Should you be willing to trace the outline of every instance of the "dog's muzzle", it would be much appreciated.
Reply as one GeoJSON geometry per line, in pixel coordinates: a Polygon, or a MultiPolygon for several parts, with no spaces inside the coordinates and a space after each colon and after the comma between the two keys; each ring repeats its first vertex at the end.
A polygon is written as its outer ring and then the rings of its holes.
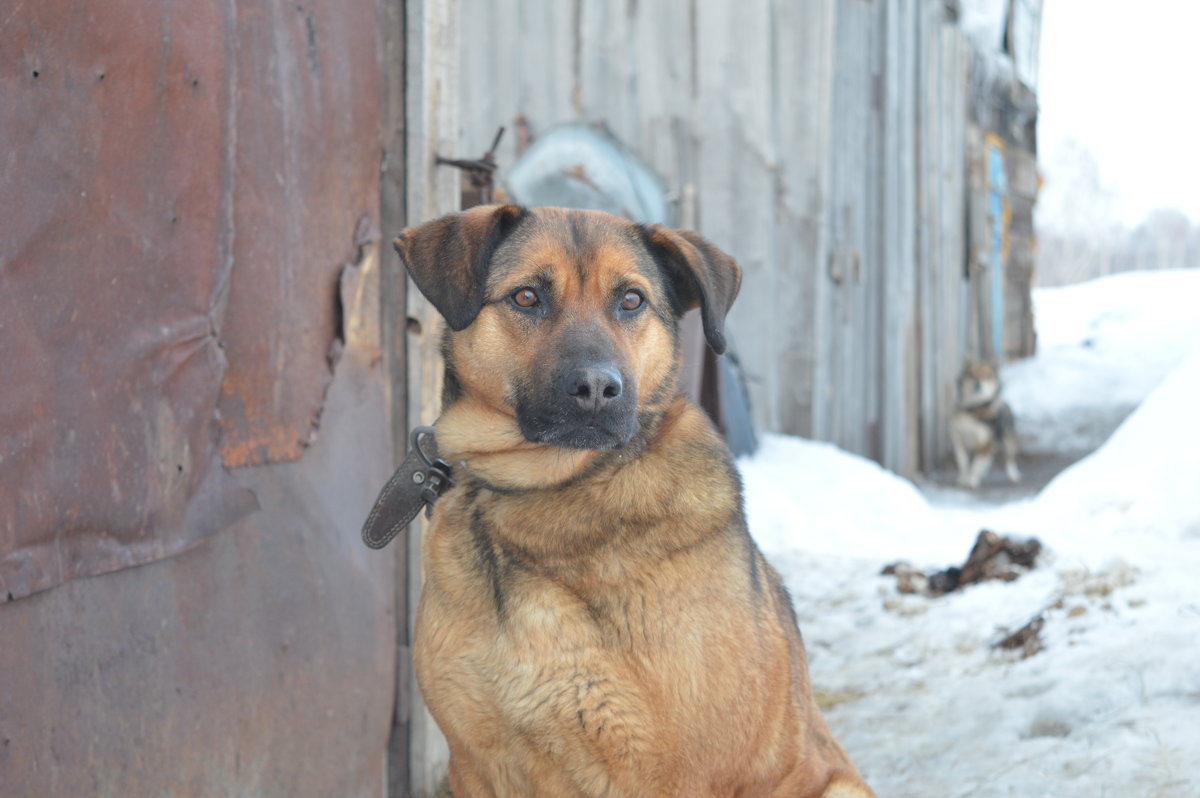
{"type": "Polygon", "coordinates": [[[636,413],[636,392],[613,362],[585,362],[566,364],[554,377],[539,388],[535,387],[525,396],[518,395],[516,406],[518,422],[525,437],[530,441],[578,449],[611,449],[624,447],[640,428],[636,413]]]}

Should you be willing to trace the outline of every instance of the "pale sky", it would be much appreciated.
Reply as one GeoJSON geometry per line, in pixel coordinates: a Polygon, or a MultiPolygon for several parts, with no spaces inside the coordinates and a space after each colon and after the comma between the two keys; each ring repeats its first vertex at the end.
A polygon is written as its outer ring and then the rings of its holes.
{"type": "Polygon", "coordinates": [[[1048,167],[1047,178],[1051,180],[1055,144],[1066,138],[1075,138],[1096,156],[1103,182],[1117,191],[1117,218],[1132,228],[1156,207],[1176,206],[1200,224],[1200,0],[1045,0],[1040,51],[1039,94],[1039,159],[1048,167]]]}

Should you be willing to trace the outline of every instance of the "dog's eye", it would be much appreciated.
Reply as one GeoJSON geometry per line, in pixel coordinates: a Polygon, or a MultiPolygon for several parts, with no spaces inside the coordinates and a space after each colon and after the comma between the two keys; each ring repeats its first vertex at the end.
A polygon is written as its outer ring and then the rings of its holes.
{"type": "Polygon", "coordinates": [[[531,308],[537,305],[539,301],[538,295],[531,289],[527,288],[523,288],[516,291],[512,296],[512,300],[518,307],[525,308],[531,308]]]}
{"type": "Polygon", "coordinates": [[[627,311],[632,311],[638,309],[644,301],[643,295],[639,292],[635,290],[629,290],[624,295],[621,302],[621,307],[627,311]]]}

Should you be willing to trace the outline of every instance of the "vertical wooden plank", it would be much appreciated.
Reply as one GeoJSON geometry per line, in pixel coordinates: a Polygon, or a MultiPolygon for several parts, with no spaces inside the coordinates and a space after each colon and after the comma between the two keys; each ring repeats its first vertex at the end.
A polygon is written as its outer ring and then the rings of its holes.
{"type": "MultiPolygon", "coordinates": [[[[499,100],[506,90],[511,91],[511,82],[503,72],[498,72],[501,48],[512,41],[509,30],[497,29],[498,2],[472,3],[468,13],[460,13],[459,82],[458,113],[459,117],[459,135],[452,156],[477,158],[491,142],[489,136],[499,124],[503,124],[499,100]]],[[[512,145],[510,129],[498,150],[498,156],[507,157],[512,145]]]]}
{"type": "MultiPolygon", "coordinates": [[[[408,130],[407,165],[407,203],[409,224],[418,223],[457,209],[459,200],[458,173],[435,165],[436,154],[453,152],[458,139],[459,83],[459,0],[408,0],[406,7],[407,120],[408,130]]],[[[439,412],[442,365],[438,350],[441,321],[432,307],[415,288],[408,291],[408,314],[411,319],[408,346],[409,424],[432,424],[439,412]]],[[[411,682],[410,759],[411,795],[420,798],[433,795],[446,768],[448,755],[445,742],[420,698],[415,682],[411,682]]],[[[423,519],[409,529],[409,606],[415,611],[422,583],[421,546],[424,527],[423,519]]]]}
{"type": "Polygon", "coordinates": [[[864,62],[868,55],[860,38],[865,32],[866,9],[860,4],[839,0],[836,24],[834,111],[831,160],[833,211],[831,217],[830,277],[824,281],[828,327],[821,331],[826,382],[817,417],[824,422],[817,434],[823,439],[847,447],[844,419],[850,414],[849,403],[853,401],[848,376],[849,366],[854,357],[847,340],[847,330],[851,317],[850,303],[856,271],[867,256],[863,234],[867,224],[858,195],[865,177],[869,127],[867,123],[871,99],[869,86],[863,84],[864,76],[869,80],[869,69],[864,62]]]}
{"type": "MultiPolygon", "coordinates": [[[[515,22],[514,40],[518,45],[506,63],[494,65],[503,72],[484,73],[468,76],[471,81],[481,83],[484,91],[493,92],[499,76],[512,69],[511,82],[517,89],[515,100],[515,113],[505,114],[504,124],[511,124],[517,113],[522,114],[541,131],[575,116],[575,82],[573,71],[576,11],[574,3],[549,0],[523,0],[518,5],[515,19],[496,18],[496,23],[508,26],[515,22]]],[[[516,146],[515,136],[510,146],[516,146]]]]}
{"type": "Polygon", "coordinates": [[[780,375],[776,396],[778,429],[794,434],[813,435],[816,394],[815,366],[819,358],[820,286],[827,281],[826,260],[827,208],[834,52],[834,0],[775,0],[772,30],[775,138],[780,170],[775,185],[776,270],[779,276],[774,297],[779,306],[776,334],[781,342],[775,366],[780,375]]]}
{"type": "Polygon", "coordinates": [[[497,150],[497,159],[502,168],[512,163],[516,156],[517,144],[516,117],[524,111],[520,98],[533,92],[522,82],[522,68],[525,50],[533,48],[540,53],[546,51],[547,43],[530,41],[521,26],[525,18],[539,15],[545,0],[495,0],[487,3],[472,3],[459,17],[460,32],[459,65],[459,132],[454,154],[461,157],[478,157],[491,143],[498,127],[505,126],[506,132],[497,150]]]}
{"type": "Polygon", "coordinates": [[[919,381],[918,414],[915,420],[919,437],[918,462],[923,462],[932,446],[933,426],[922,422],[931,417],[935,407],[935,393],[933,385],[940,320],[932,298],[938,293],[940,273],[935,264],[940,248],[940,228],[934,223],[940,203],[940,184],[938,180],[940,135],[936,110],[941,99],[938,93],[940,86],[936,79],[940,54],[936,40],[930,33],[936,11],[927,0],[920,0],[916,33],[916,62],[915,87],[917,151],[916,190],[917,202],[916,259],[917,300],[917,377],[919,381]]]}
{"type": "Polygon", "coordinates": [[[1038,172],[1035,154],[1019,141],[1010,144],[1006,151],[1006,164],[1009,210],[1009,223],[1007,229],[1007,253],[1004,284],[1005,300],[1004,356],[1013,359],[1032,355],[1036,346],[1031,302],[1034,273],[1034,247],[1033,210],[1037,192],[1038,172]]]}
{"type": "Polygon", "coordinates": [[[819,332],[822,348],[816,368],[816,381],[821,394],[814,410],[814,434],[858,454],[876,456],[871,442],[878,427],[880,308],[885,254],[880,221],[886,210],[881,170],[883,86],[881,80],[886,54],[883,37],[883,5],[855,0],[839,0],[836,13],[830,158],[829,222],[827,277],[818,283],[818,301],[823,310],[819,332]]]}
{"type": "MultiPolygon", "coordinates": [[[[392,443],[392,462],[396,466],[405,456],[408,402],[406,349],[407,306],[406,297],[407,279],[403,268],[391,251],[390,240],[404,226],[406,218],[406,118],[405,0],[387,0],[382,4],[384,93],[382,114],[384,148],[380,189],[381,267],[381,342],[384,354],[385,379],[392,443]]],[[[395,627],[395,670],[393,719],[387,749],[387,792],[394,796],[407,795],[409,787],[409,755],[411,707],[411,642],[409,624],[408,547],[399,543],[391,547],[395,577],[392,621],[395,627]]]]}
{"type": "Polygon", "coordinates": [[[983,142],[983,130],[979,125],[969,121],[966,127],[966,143],[968,214],[968,236],[967,245],[969,286],[968,291],[968,303],[970,316],[968,353],[973,356],[984,356],[989,327],[985,274],[987,253],[990,246],[986,207],[986,179],[984,171],[983,142]]]}
{"type": "Polygon", "coordinates": [[[863,177],[856,200],[864,210],[863,256],[861,269],[856,274],[854,305],[854,344],[851,376],[855,400],[853,417],[845,419],[845,433],[858,453],[879,461],[881,454],[881,395],[886,377],[881,361],[886,327],[883,306],[890,264],[887,222],[893,209],[885,169],[893,157],[894,149],[889,149],[888,78],[894,45],[888,40],[888,7],[886,1],[868,4],[864,30],[866,59],[862,76],[869,98],[864,108],[867,134],[863,177]]]}
{"type": "Polygon", "coordinates": [[[634,72],[632,3],[609,0],[609,2],[583,2],[581,11],[580,84],[579,110],[584,118],[605,122],[620,139],[631,144],[637,139],[638,76],[634,72]]]}
{"type": "Polygon", "coordinates": [[[382,7],[385,89],[383,117],[385,147],[381,167],[381,212],[382,260],[381,303],[383,339],[387,354],[387,377],[394,459],[397,464],[405,455],[407,422],[406,363],[406,298],[407,278],[402,265],[392,253],[391,241],[407,221],[406,171],[407,163],[405,28],[405,0],[386,0],[382,7]]]}
{"type": "Polygon", "coordinates": [[[695,97],[694,0],[664,0],[656,3],[638,3],[633,6],[631,48],[626,55],[632,62],[637,81],[637,106],[633,114],[639,122],[626,140],[665,181],[673,208],[671,224],[688,227],[696,226],[696,140],[702,133],[694,127],[695,97]]]}
{"type": "Polygon", "coordinates": [[[920,335],[923,306],[918,290],[920,283],[920,271],[918,237],[922,222],[917,212],[919,194],[920,170],[925,162],[919,150],[921,123],[917,112],[921,88],[918,64],[923,51],[921,35],[923,0],[916,0],[904,6],[904,36],[907,42],[903,67],[906,83],[906,118],[904,122],[907,139],[906,146],[911,154],[906,170],[903,193],[909,222],[905,244],[907,263],[904,294],[908,319],[905,326],[905,358],[900,367],[902,407],[899,411],[897,434],[893,443],[898,472],[910,477],[916,477],[920,459],[920,335]]]}
{"type": "Polygon", "coordinates": [[[531,12],[529,0],[498,0],[490,3],[472,3],[470,16],[478,15],[487,22],[475,37],[463,41],[462,52],[465,58],[481,47],[487,51],[490,60],[464,72],[461,82],[471,98],[459,106],[468,110],[481,99],[481,107],[487,109],[486,115],[475,114],[470,125],[462,124],[461,131],[464,153],[472,153],[478,148],[481,135],[486,138],[485,132],[500,124],[510,125],[513,129],[502,139],[498,154],[500,164],[511,164],[517,156],[519,134],[516,125],[517,117],[524,115],[534,134],[544,129],[550,121],[528,116],[522,106],[523,89],[519,73],[522,50],[532,45],[524,36],[520,26],[522,19],[531,12]]]}
{"type": "Polygon", "coordinates": [[[895,198],[891,193],[895,187],[896,159],[905,155],[900,152],[895,121],[897,89],[893,84],[897,78],[894,62],[896,55],[894,0],[884,0],[872,5],[879,11],[873,20],[872,35],[868,49],[875,57],[871,67],[873,85],[874,123],[869,128],[874,134],[868,149],[868,188],[859,199],[867,209],[868,266],[865,271],[866,291],[856,306],[858,328],[861,332],[856,345],[856,362],[863,366],[854,372],[855,390],[862,397],[850,431],[859,453],[880,460],[882,431],[880,415],[888,378],[883,360],[894,320],[884,315],[895,255],[896,239],[895,198]]]}
{"type": "Polygon", "coordinates": [[[949,423],[957,404],[956,380],[968,350],[970,338],[969,283],[965,276],[968,258],[965,221],[968,215],[966,173],[967,164],[966,141],[968,45],[960,30],[956,26],[943,22],[940,31],[943,60],[942,72],[943,178],[943,195],[945,199],[941,212],[941,225],[944,245],[941,266],[943,276],[941,304],[946,339],[937,375],[938,407],[933,421],[937,435],[933,454],[923,467],[934,468],[950,452],[949,423]]]}
{"type": "Polygon", "coordinates": [[[915,474],[915,380],[916,366],[914,332],[914,269],[916,220],[914,216],[915,96],[913,59],[915,48],[914,4],[888,0],[886,7],[887,40],[886,101],[883,150],[884,209],[884,289],[882,315],[884,322],[881,357],[882,391],[881,395],[882,463],[888,468],[909,476],[915,474]]]}
{"type": "Polygon", "coordinates": [[[779,340],[757,331],[778,329],[779,314],[775,243],[774,187],[777,176],[777,157],[771,135],[771,108],[768,100],[771,77],[769,48],[745,43],[771,41],[771,6],[769,0],[750,0],[736,4],[696,3],[697,99],[696,103],[698,227],[705,236],[737,258],[745,273],[741,293],[731,312],[729,326],[735,338],[744,329],[754,342],[741,345],[739,349],[748,378],[751,403],[757,423],[766,429],[779,430],[779,340]]]}
{"type": "Polygon", "coordinates": [[[851,194],[852,176],[864,145],[855,140],[865,131],[850,119],[850,111],[855,101],[867,101],[867,96],[856,97],[850,84],[855,71],[849,59],[861,52],[852,46],[850,36],[858,7],[848,8],[845,0],[836,0],[832,37],[834,41],[830,95],[829,184],[824,257],[815,280],[816,312],[814,318],[817,350],[813,373],[814,397],[812,434],[815,438],[841,443],[840,424],[844,386],[841,352],[844,284],[858,245],[856,230],[859,224],[851,194]]]}

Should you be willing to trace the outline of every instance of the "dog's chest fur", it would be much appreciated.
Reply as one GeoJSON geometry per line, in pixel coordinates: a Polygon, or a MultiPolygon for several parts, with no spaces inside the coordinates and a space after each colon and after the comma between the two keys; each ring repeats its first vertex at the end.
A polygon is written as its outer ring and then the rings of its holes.
{"type": "Polygon", "coordinates": [[[426,543],[426,584],[417,628],[418,678],[444,729],[466,749],[491,751],[485,781],[515,794],[604,795],[615,773],[645,773],[645,767],[684,772],[681,760],[718,762],[734,748],[749,749],[753,741],[728,739],[722,727],[713,728],[712,718],[752,714],[745,726],[755,728],[765,721],[758,698],[771,669],[747,673],[746,662],[716,652],[737,651],[756,664],[788,661],[776,638],[751,624],[730,624],[727,607],[739,604],[754,613],[776,613],[778,597],[759,555],[745,535],[738,508],[737,486],[726,457],[687,449],[720,445],[714,436],[679,436],[686,445],[654,447],[612,477],[557,490],[551,502],[542,502],[536,493],[506,495],[467,485],[448,496],[426,543]],[[642,480],[640,469],[687,469],[680,481],[642,480]],[[527,772],[531,761],[548,765],[543,773],[527,772]],[[696,580],[696,573],[712,574],[712,580],[696,580]]]}
{"type": "MultiPolygon", "coordinates": [[[[639,733],[681,722],[663,712],[664,706],[690,707],[703,698],[687,689],[687,681],[675,683],[683,661],[692,669],[704,666],[695,654],[705,650],[704,640],[687,621],[686,608],[677,606],[647,606],[631,593],[640,579],[632,577],[619,593],[582,592],[578,587],[528,566],[502,562],[499,567],[518,572],[503,574],[503,606],[498,608],[490,576],[474,580],[474,600],[463,604],[472,615],[442,616],[420,633],[432,659],[438,660],[437,673],[420,675],[427,691],[441,693],[437,700],[458,718],[478,718],[476,723],[453,725],[476,750],[492,747],[498,739],[518,740],[550,759],[566,756],[572,761],[581,761],[580,751],[592,749],[592,760],[651,752],[637,750],[652,738],[639,733]],[[668,689],[677,700],[665,701],[668,689]]],[[[684,601],[689,597],[676,594],[673,601],[684,601]]]]}
{"type": "Polygon", "coordinates": [[[960,439],[965,447],[971,450],[981,450],[992,444],[995,439],[991,425],[967,411],[958,411],[952,419],[952,430],[960,439]]]}

